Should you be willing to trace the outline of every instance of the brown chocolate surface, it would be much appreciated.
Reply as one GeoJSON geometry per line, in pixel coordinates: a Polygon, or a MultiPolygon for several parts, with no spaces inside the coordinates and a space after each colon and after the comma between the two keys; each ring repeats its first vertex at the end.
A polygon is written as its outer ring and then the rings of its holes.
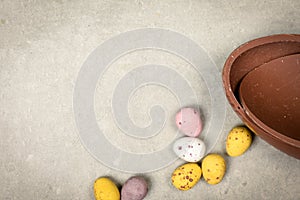
{"type": "Polygon", "coordinates": [[[252,70],[257,67],[274,59],[289,55],[296,54],[300,53],[300,42],[286,41],[280,41],[282,42],[277,42],[264,44],[253,48],[246,51],[239,56],[237,58],[234,62],[231,69],[230,76],[231,86],[236,95],[238,92],[238,88],[239,84],[245,75],[252,70]]]}
{"type": "Polygon", "coordinates": [[[278,149],[296,158],[300,159],[300,140],[289,136],[289,134],[281,134],[276,131],[270,132],[255,123],[251,117],[245,113],[244,109],[243,109],[239,100],[239,87],[242,80],[250,71],[259,66],[278,58],[295,54],[300,54],[300,34],[282,34],[280,35],[273,35],[253,40],[242,45],[232,52],[227,59],[224,65],[222,77],[226,96],[233,109],[248,127],[264,140],[278,149]]]}
{"type": "Polygon", "coordinates": [[[300,140],[300,63],[300,54],[296,54],[294,55],[288,56],[276,59],[271,61],[256,68],[247,74],[243,79],[240,85],[239,94],[242,104],[246,112],[250,117],[256,123],[268,132],[272,132],[276,131],[280,133],[295,139],[300,140]]]}

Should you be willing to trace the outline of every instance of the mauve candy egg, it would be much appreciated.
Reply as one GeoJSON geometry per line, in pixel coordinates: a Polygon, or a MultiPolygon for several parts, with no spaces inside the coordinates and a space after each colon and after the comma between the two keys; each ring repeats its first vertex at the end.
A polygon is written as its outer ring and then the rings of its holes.
{"type": "Polygon", "coordinates": [[[176,124],[179,130],[186,135],[192,137],[198,137],[200,134],[202,130],[202,120],[201,120],[199,111],[193,108],[182,108],[176,115],[176,124]]]}
{"type": "Polygon", "coordinates": [[[126,181],[121,190],[121,200],[140,200],[144,199],[148,191],[148,185],[144,178],[137,176],[133,177],[132,177],[126,181]]]}

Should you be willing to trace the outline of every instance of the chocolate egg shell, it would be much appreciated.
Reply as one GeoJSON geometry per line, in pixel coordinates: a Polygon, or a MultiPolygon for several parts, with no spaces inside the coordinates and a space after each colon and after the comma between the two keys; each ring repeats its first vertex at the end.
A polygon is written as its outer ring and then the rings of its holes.
{"type": "Polygon", "coordinates": [[[246,113],[241,104],[239,97],[239,90],[240,84],[243,79],[249,72],[258,67],[273,60],[286,56],[300,53],[300,34],[282,34],[278,35],[273,35],[260,38],[246,42],[231,53],[227,59],[224,65],[222,78],[225,91],[228,100],[233,109],[248,127],[260,137],[275,147],[284,152],[299,159],[300,159],[300,140],[282,134],[272,133],[265,130],[256,124],[246,113]]]}
{"type": "Polygon", "coordinates": [[[300,119],[300,54],[296,54],[276,59],[262,65],[249,72],[242,81],[240,86],[239,93],[242,105],[247,115],[249,115],[253,121],[265,130],[271,133],[276,132],[297,140],[300,140],[300,123],[298,123],[300,119]]]}

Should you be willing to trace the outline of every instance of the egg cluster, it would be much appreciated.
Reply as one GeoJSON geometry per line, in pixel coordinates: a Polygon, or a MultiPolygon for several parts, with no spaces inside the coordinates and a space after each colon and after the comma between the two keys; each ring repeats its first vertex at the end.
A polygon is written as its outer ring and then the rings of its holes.
{"type": "MultiPolygon", "coordinates": [[[[195,186],[202,176],[207,183],[213,185],[220,183],[225,175],[226,169],[226,163],[224,158],[218,154],[210,154],[206,155],[206,148],[204,142],[198,138],[202,130],[203,125],[199,111],[193,108],[182,108],[176,115],[176,124],[180,132],[181,132],[187,136],[178,139],[173,146],[173,150],[177,156],[188,163],[185,164],[176,168],[172,174],[171,180],[174,187],[180,190],[188,190],[195,186]],[[202,160],[201,164],[198,162],[202,160]]],[[[250,131],[246,127],[240,126],[241,127],[236,127],[231,130],[227,137],[226,144],[226,151],[229,156],[234,157],[242,155],[250,146],[252,141],[252,136],[250,131]]]]}
{"type": "MultiPolygon", "coordinates": [[[[187,162],[175,169],[171,176],[171,180],[174,187],[183,191],[189,190],[195,186],[203,176],[204,179],[208,184],[213,185],[220,183],[225,175],[226,169],[226,164],[225,160],[221,155],[212,153],[207,155],[205,143],[199,138],[203,125],[199,110],[192,108],[182,108],[176,115],[176,124],[179,131],[185,135],[185,136],[176,140],[173,145],[173,151],[178,157],[187,162]]],[[[108,178],[104,177],[97,179],[94,184],[94,194],[96,200],[142,200],[147,195],[148,189],[148,185],[144,178],[139,176],[135,176],[128,179],[124,184],[120,193],[118,188],[114,182],[108,178]]],[[[226,151],[229,156],[234,157],[242,155],[250,146],[252,142],[252,134],[246,127],[240,126],[232,129],[229,133],[226,140],[226,151]]]]}

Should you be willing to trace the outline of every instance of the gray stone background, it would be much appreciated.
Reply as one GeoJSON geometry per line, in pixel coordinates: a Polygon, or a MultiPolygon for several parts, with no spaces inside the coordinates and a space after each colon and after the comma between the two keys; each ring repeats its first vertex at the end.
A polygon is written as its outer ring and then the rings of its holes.
{"type": "MultiPolygon", "coordinates": [[[[93,199],[93,181],[100,176],[110,176],[120,187],[132,174],[119,172],[106,167],[91,156],[81,144],[76,128],[72,106],[73,90],[77,75],[83,63],[89,54],[103,42],[120,33],[140,28],[163,28],[178,32],[190,38],[206,50],[221,71],[226,58],[233,49],[248,40],[267,35],[282,33],[300,33],[300,1],[296,0],[277,1],[273,0],[263,1],[242,0],[238,1],[198,1],[194,0],[178,1],[144,1],[140,0],[108,1],[81,1],[77,0],[71,1],[58,0],[48,1],[18,1],[0,0],[0,157],[0,199],[93,199]]],[[[286,155],[256,137],[247,153],[237,158],[226,158],[228,166],[226,175],[220,184],[213,186],[207,184],[202,179],[192,190],[184,192],[176,190],[171,184],[170,177],[173,170],[183,162],[179,160],[165,168],[145,175],[151,185],[146,199],[300,199],[300,161],[286,155]]],[[[105,83],[99,85],[95,95],[97,117],[109,115],[110,109],[101,108],[101,97],[107,97],[110,91],[103,86],[112,84],[118,74],[117,68],[104,78],[105,83]]],[[[213,152],[224,153],[226,135],[232,127],[242,123],[227,103],[227,115],[221,136],[213,152]]],[[[145,52],[140,56],[133,56],[119,62],[120,66],[130,65],[131,58],[138,62],[167,62],[165,57],[156,52],[145,52]]],[[[145,103],[129,109],[137,124],[147,123],[148,118],[136,111],[144,108],[158,97],[151,94],[145,103]]],[[[132,101],[139,102],[144,101],[146,96],[156,91],[162,96],[166,93],[155,88],[148,87],[135,96],[132,101]]],[[[184,72],[191,82],[198,80],[187,67],[184,72]]],[[[171,110],[176,112],[175,101],[170,99],[171,110]]],[[[118,138],[111,134],[111,138],[118,144],[118,138]]],[[[126,144],[124,148],[138,150],[126,144]]],[[[106,127],[111,127],[109,119],[106,127]]],[[[174,57],[174,63],[178,63],[174,57]]]]}

